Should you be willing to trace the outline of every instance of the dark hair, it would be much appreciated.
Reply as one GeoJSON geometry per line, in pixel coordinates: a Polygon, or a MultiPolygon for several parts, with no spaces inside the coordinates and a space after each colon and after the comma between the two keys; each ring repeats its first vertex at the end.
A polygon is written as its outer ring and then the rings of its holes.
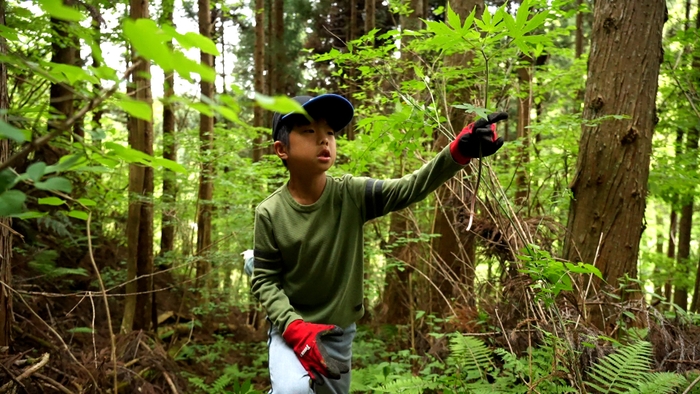
{"type": "MultiPolygon", "coordinates": [[[[298,126],[303,126],[311,123],[303,116],[293,117],[288,120],[280,125],[278,131],[277,140],[287,147],[288,151],[290,148],[290,134],[294,128],[298,126]]],[[[287,168],[287,161],[282,158],[283,165],[287,168]]]]}

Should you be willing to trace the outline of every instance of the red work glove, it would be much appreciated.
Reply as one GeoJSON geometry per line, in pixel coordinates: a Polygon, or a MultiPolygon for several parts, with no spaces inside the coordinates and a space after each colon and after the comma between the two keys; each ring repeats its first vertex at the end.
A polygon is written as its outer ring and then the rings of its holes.
{"type": "Polygon", "coordinates": [[[333,379],[340,379],[340,375],[349,372],[349,366],[337,359],[330,357],[320,339],[325,336],[339,336],[343,335],[343,331],[340,327],[333,325],[318,324],[305,322],[302,320],[296,320],[289,324],[283,335],[285,341],[294,351],[303,366],[307,371],[316,384],[322,385],[323,381],[318,374],[333,379]]]}
{"type": "Polygon", "coordinates": [[[467,164],[471,158],[479,158],[489,156],[495,153],[503,144],[503,139],[499,137],[496,132],[496,122],[509,118],[506,112],[491,113],[487,119],[482,118],[477,121],[466,126],[450,145],[450,151],[454,160],[463,165],[467,164]]]}

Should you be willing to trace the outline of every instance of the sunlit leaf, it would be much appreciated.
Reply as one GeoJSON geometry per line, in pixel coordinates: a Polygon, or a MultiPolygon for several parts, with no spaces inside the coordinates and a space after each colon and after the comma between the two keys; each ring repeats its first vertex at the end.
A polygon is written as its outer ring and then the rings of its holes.
{"type": "Polygon", "coordinates": [[[141,101],[134,100],[129,98],[124,98],[117,101],[116,105],[130,115],[135,117],[141,119],[148,121],[152,121],[152,106],[145,102],[141,101]]]}
{"type": "Polygon", "coordinates": [[[54,177],[42,182],[34,182],[35,187],[42,190],[59,191],[67,193],[70,193],[72,189],[72,185],[66,178],[60,177],[54,177]]]}
{"type": "Polygon", "coordinates": [[[309,117],[309,116],[300,103],[286,96],[267,96],[256,92],[255,97],[256,104],[265,109],[285,114],[286,113],[299,113],[309,117]]]}
{"type": "Polygon", "coordinates": [[[48,213],[46,212],[30,211],[9,215],[9,216],[16,219],[26,220],[40,218],[48,215],[48,213]]]}
{"type": "Polygon", "coordinates": [[[79,203],[85,206],[96,206],[97,204],[95,201],[87,198],[81,198],[77,200],[79,203]]]}
{"type": "Polygon", "coordinates": [[[182,165],[176,162],[171,160],[158,157],[154,157],[152,161],[154,166],[161,166],[175,172],[186,174],[187,170],[182,165]]]}
{"type": "Polygon", "coordinates": [[[39,0],[39,3],[42,9],[52,17],[58,19],[69,21],[81,21],[84,19],[84,15],[76,9],[68,6],[64,5],[62,0],[39,0]]]}
{"type": "Polygon", "coordinates": [[[166,42],[170,40],[158,27],[155,21],[141,18],[136,20],[128,19],[124,20],[123,31],[125,36],[140,56],[153,61],[166,71],[173,70],[173,58],[171,50],[167,47],[166,42]]]}
{"type": "Polygon", "coordinates": [[[188,32],[182,37],[203,52],[217,56],[221,54],[212,40],[198,33],[192,32],[188,32]]]}
{"type": "Polygon", "coordinates": [[[48,197],[46,198],[42,198],[38,199],[38,204],[43,205],[59,206],[65,203],[65,201],[57,197],[48,197]]]}
{"type": "Polygon", "coordinates": [[[88,218],[88,213],[84,212],[85,211],[72,210],[67,213],[67,214],[70,218],[71,217],[83,220],[87,220],[88,218]]]}

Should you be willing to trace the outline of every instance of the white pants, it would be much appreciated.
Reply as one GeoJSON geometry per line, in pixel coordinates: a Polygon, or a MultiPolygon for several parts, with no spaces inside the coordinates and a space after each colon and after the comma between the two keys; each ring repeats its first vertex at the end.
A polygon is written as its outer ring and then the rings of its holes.
{"type": "MultiPolygon", "coordinates": [[[[301,364],[293,350],[286,343],[276,327],[271,325],[268,342],[269,350],[269,370],[272,388],[270,393],[279,394],[309,394],[313,393],[324,394],[348,394],[350,390],[351,373],[342,374],[339,380],[323,378],[325,385],[314,385],[308,373],[301,364]]],[[[343,336],[330,336],[322,338],[322,342],[330,356],[351,365],[352,344],[356,331],[356,326],[353,322],[349,327],[345,328],[343,336]]]]}

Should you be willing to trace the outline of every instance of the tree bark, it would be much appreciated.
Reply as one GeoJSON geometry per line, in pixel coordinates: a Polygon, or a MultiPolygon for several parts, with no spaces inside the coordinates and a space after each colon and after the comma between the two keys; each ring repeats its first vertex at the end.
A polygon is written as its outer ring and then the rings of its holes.
{"type": "MultiPolygon", "coordinates": [[[[200,154],[202,162],[198,201],[199,202],[197,236],[197,252],[198,256],[197,273],[198,278],[206,277],[210,270],[210,263],[208,257],[211,245],[212,221],[213,180],[214,170],[210,155],[213,145],[213,118],[202,113],[200,117],[200,154]]],[[[211,38],[211,17],[209,0],[198,0],[199,11],[198,13],[200,34],[207,38],[211,38]]],[[[202,80],[199,85],[202,98],[213,99],[213,83],[202,80]]],[[[201,63],[206,66],[213,67],[213,60],[212,55],[200,51],[201,63]]],[[[207,284],[208,279],[201,282],[207,284]]]]}
{"type": "MultiPolygon", "coordinates": [[[[700,261],[699,259],[695,278],[694,291],[691,304],[691,311],[696,312],[700,312],[700,261]]],[[[696,170],[697,168],[698,139],[700,132],[700,126],[696,126],[693,130],[693,134],[695,139],[695,152],[694,156],[696,170]]],[[[700,74],[700,56],[696,50],[696,54],[693,59],[693,69],[697,75],[700,74]]],[[[700,32],[700,0],[698,0],[698,5],[696,19],[696,29],[700,32]]],[[[696,82],[695,86],[695,91],[700,90],[700,83],[697,82],[698,81],[697,77],[693,80],[696,82]]]]}
{"type": "Polygon", "coordinates": [[[375,13],[376,15],[376,5],[375,0],[365,0],[365,8],[364,31],[365,35],[375,28],[376,18],[375,13]]]}
{"type": "MultiPolygon", "coordinates": [[[[12,286],[12,244],[11,219],[7,218],[0,218],[0,280],[8,286],[12,286]]],[[[11,346],[11,329],[13,320],[12,305],[12,294],[8,288],[0,283],[0,347],[11,346]]],[[[7,82],[7,68],[5,62],[0,62],[0,117],[4,122],[7,119],[6,110],[9,109],[7,82]]],[[[0,163],[6,161],[10,156],[10,139],[0,139],[0,163]]],[[[0,0],[0,26],[5,26],[5,15],[6,5],[5,0],[0,0]]],[[[6,42],[4,37],[0,37],[0,55],[4,56],[7,52],[6,42]]]]}
{"type": "Polygon", "coordinates": [[[652,137],[656,114],[655,102],[660,64],[662,60],[662,29],[666,19],[666,6],[662,0],[624,0],[623,1],[595,3],[594,18],[585,97],[584,122],[575,177],[570,186],[573,195],[569,215],[567,238],[565,244],[565,256],[570,260],[596,264],[606,281],[615,289],[623,276],[637,277],[637,262],[647,188],[652,137]],[[590,123],[606,115],[629,115],[631,119],[619,120],[605,120],[596,125],[590,123]],[[639,47],[638,42],[646,43],[642,51],[639,47]]]}
{"type": "Polygon", "coordinates": [[[286,52],[284,32],[284,0],[273,0],[272,14],[273,22],[273,38],[270,46],[273,52],[273,60],[274,84],[272,94],[279,95],[287,95],[287,83],[288,79],[286,76],[286,52]]]}
{"type": "MultiPolygon", "coordinates": [[[[255,0],[255,37],[254,60],[254,88],[257,93],[265,93],[265,77],[264,73],[265,69],[265,49],[264,0],[255,0]]],[[[264,151],[263,142],[263,136],[259,129],[254,140],[253,153],[253,162],[257,162],[261,160],[264,151]]],[[[264,123],[264,112],[262,107],[254,106],[254,115],[253,126],[257,128],[262,128],[264,123]]]]}
{"type": "MultiPolygon", "coordinates": [[[[137,164],[129,164],[129,207],[127,223],[127,278],[125,308],[121,331],[127,333],[134,329],[150,329],[152,312],[151,293],[153,286],[153,206],[152,202],[154,186],[153,168],[137,164]]],[[[130,117],[128,122],[129,132],[129,142],[132,148],[153,156],[153,133],[151,121],[130,117]]],[[[133,93],[134,99],[145,102],[152,107],[152,100],[150,82],[150,63],[143,60],[132,75],[133,93]]],[[[149,18],[149,0],[130,0],[130,19],[149,18]]],[[[140,61],[136,57],[133,61],[140,61]]]]}
{"type": "MultiPolygon", "coordinates": [[[[177,187],[175,173],[168,169],[164,169],[162,191],[162,217],[160,254],[163,255],[174,250],[175,232],[175,209],[174,204],[176,200],[177,187]]],[[[165,73],[164,90],[163,115],[162,131],[163,135],[163,157],[173,161],[177,161],[177,148],[175,132],[175,118],[173,105],[171,101],[174,95],[174,83],[175,79],[173,70],[165,73]]],[[[173,21],[174,0],[163,0],[163,22],[172,25],[173,21]]]]}

